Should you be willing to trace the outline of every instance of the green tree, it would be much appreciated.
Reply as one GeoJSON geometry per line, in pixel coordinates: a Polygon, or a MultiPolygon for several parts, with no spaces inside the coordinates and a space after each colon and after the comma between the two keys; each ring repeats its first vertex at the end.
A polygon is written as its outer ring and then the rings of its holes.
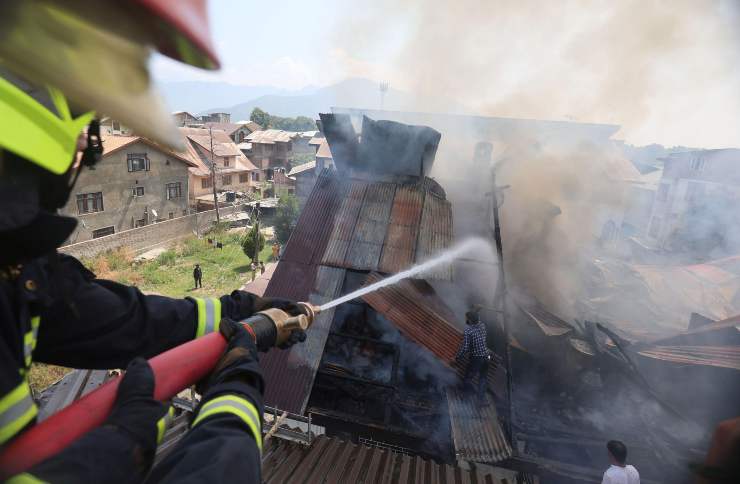
{"type": "Polygon", "coordinates": [[[271,115],[258,107],[255,107],[250,115],[250,120],[258,124],[265,129],[271,128],[271,115]]]}
{"type": "Polygon", "coordinates": [[[279,200],[277,206],[274,230],[277,241],[282,245],[286,244],[296,224],[299,213],[299,206],[297,198],[293,195],[282,195],[279,200]]]}
{"type": "MultiPolygon", "coordinates": [[[[241,242],[241,246],[243,251],[247,257],[254,261],[255,259],[255,245],[257,241],[257,227],[255,224],[250,230],[244,237],[241,242]]],[[[266,241],[265,236],[259,231],[259,251],[264,249],[266,241]]]]}

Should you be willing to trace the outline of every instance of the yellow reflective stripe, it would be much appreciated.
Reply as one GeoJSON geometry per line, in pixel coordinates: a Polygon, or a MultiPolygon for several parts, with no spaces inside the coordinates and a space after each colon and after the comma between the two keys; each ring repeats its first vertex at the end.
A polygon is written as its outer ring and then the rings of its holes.
{"type": "Polygon", "coordinates": [[[157,444],[160,444],[162,441],[165,433],[167,429],[171,424],[174,418],[174,407],[170,406],[167,412],[163,417],[158,420],[157,425],[157,444]]]}
{"type": "Polygon", "coordinates": [[[196,338],[200,337],[211,332],[218,331],[221,317],[221,301],[217,298],[196,298],[188,298],[195,302],[197,310],[197,321],[196,338]]]}
{"type": "Polygon", "coordinates": [[[24,381],[0,400],[0,445],[11,438],[30,422],[37,414],[38,410],[31,396],[27,382],[24,381]]]}
{"type": "Polygon", "coordinates": [[[40,323],[40,316],[35,316],[31,318],[31,330],[24,335],[24,348],[25,366],[29,368],[32,360],[32,354],[35,349],[37,342],[38,331],[40,323]]]}
{"type": "Polygon", "coordinates": [[[237,416],[246,424],[251,431],[254,437],[260,452],[262,451],[262,444],[261,423],[259,414],[256,408],[249,400],[232,395],[225,395],[209,401],[202,406],[191,426],[194,427],[202,421],[210,416],[223,413],[229,413],[237,416]]]}
{"type": "Polygon", "coordinates": [[[72,119],[72,118],[67,101],[65,97],[61,91],[51,86],[47,86],[47,89],[50,95],[52,101],[56,108],[59,115],[63,120],[68,121],[72,119]]]}
{"type": "Polygon", "coordinates": [[[45,484],[48,482],[39,479],[32,475],[28,473],[23,473],[12,477],[5,482],[8,484],[45,484]]]}

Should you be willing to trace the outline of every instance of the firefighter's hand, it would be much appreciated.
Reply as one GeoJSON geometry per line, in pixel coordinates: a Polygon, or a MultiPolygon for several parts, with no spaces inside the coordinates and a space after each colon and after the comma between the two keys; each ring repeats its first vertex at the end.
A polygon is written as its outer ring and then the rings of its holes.
{"type": "Polygon", "coordinates": [[[296,316],[302,313],[299,306],[293,301],[287,299],[279,298],[260,297],[245,291],[236,290],[231,293],[230,299],[235,302],[237,306],[236,311],[239,314],[228,313],[227,315],[233,319],[243,319],[251,316],[256,312],[271,308],[281,309],[292,316],[296,316]]]}
{"type": "Polygon", "coordinates": [[[277,347],[283,349],[288,349],[297,343],[301,343],[305,341],[307,336],[305,331],[301,329],[294,329],[291,333],[288,339],[277,347]]]}
{"type": "Polygon", "coordinates": [[[265,309],[274,308],[282,310],[292,316],[297,316],[303,313],[300,308],[295,302],[288,299],[280,298],[274,298],[258,297],[255,302],[256,311],[260,311],[265,309]]]}
{"type": "Polygon", "coordinates": [[[204,394],[207,389],[216,384],[234,381],[244,382],[254,387],[262,393],[264,389],[264,383],[258,363],[258,351],[252,335],[241,324],[227,318],[220,321],[219,331],[227,341],[227,348],[208,379],[196,389],[199,393],[204,394]]]}
{"type": "Polygon", "coordinates": [[[150,453],[153,458],[154,450],[163,437],[164,431],[171,421],[173,414],[172,408],[167,405],[157,401],[153,397],[155,381],[153,372],[148,362],[144,359],[139,357],[130,362],[118,387],[116,400],[112,411],[105,424],[115,427],[134,439],[145,455],[150,453]]]}

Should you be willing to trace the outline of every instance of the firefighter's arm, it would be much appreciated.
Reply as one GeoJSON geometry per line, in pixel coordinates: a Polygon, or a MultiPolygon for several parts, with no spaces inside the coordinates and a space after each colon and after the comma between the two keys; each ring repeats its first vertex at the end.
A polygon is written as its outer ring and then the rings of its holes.
{"type": "Polygon", "coordinates": [[[76,259],[61,255],[57,268],[51,270],[57,292],[52,303],[42,310],[38,341],[33,357],[37,361],[78,368],[107,368],[124,367],[133,357],[140,356],[148,358],[193,339],[218,330],[219,319],[226,317],[238,320],[251,316],[254,312],[271,307],[280,307],[292,312],[298,310],[292,302],[280,299],[261,298],[239,290],[219,298],[190,298],[180,299],[144,294],[136,288],[110,281],[98,279],[76,259]]]}
{"type": "Polygon", "coordinates": [[[262,418],[263,412],[262,394],[264,385],[257,359],[257,349],[251,336],[244,328],[230,320],[223,320],[219,331],[229,340],[228,348],[207,383],[203,398],[193,418],[190,430],[167,457],[154,468],[148,479],[152,482],[226,482],[261,483],[262,418]]]}
{"type": "Polygon", "coordinates": [[[56,483],[100,483],[107,482],[134,483],[141,482],[151,468],[157,444],[161,441],[172,414],[170,407],[153,399],[154,375],[147,362],[139,357],[130,364],[119,386],[114,408],[104,425],[90,432],[58,454],[38,464],[25,473],[11,478],[10,482],[19,483],[51,482],[56,483]]]}

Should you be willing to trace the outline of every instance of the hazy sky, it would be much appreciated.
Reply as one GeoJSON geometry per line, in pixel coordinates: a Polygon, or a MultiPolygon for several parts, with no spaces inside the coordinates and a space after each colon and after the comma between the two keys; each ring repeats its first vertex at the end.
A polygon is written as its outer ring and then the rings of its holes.
{"type": "Polygon", "coordinates": [[[370,2],[348,2],[339,0],[262,2],[227,0],[210,0],[211,26],[224,69],[214,74],[190,69],[158,56],[153,62],[155,78],[166,81],[211,79],[246,85],[268,85],[294,90],[309,86],[323,86],[352,76],[389,81],[392,87],[417,95],[419,99],[452,99],[473,114],[613,123],[624,126],[618,136],[637,144],[656,143],[708,147],[740,146],[740,2],[733,0],[560,0],[556,2],[529,0],[374,0],[370,2]]]}

